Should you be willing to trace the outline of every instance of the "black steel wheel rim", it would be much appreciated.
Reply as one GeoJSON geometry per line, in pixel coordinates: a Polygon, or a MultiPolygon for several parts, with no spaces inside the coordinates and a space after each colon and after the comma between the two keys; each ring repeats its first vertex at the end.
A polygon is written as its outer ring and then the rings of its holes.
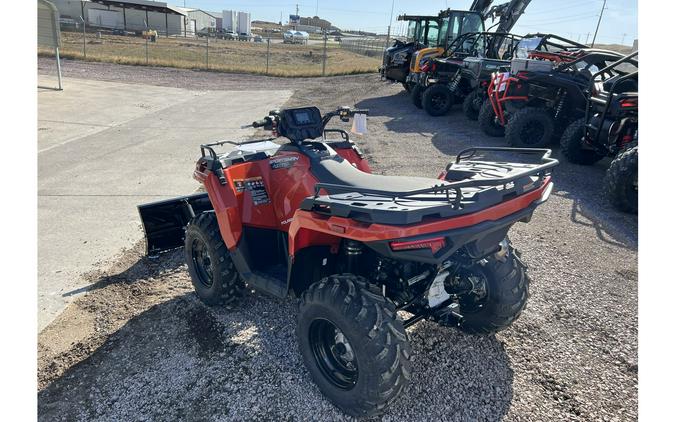
{"type": "Polygon", "coordinates": [[[205,242],[198,238],[193,240],[191,250],[191,257],[199,282],[206,287],[210,287],[213,285],[212,266],[211,259],[205,242]]]}
{"type": "Polygon", "coordinates": [[[541,122],[537,121],[531,121],[526,123],[521,131],[521,139],[524,145],[532,145],[539,144],[541,140],[544,135],[545,130],[544,126],[541,122]]]}
{"type": "Polygon", "coordinates": [[[482,309],[489,299],[489,285],[485,274],[480,271],[473,271],[469,270],[458,274],[467,288],[465,292],[458,297],[461,313],[470,314],[478,312],[482,309]]]}
{"type": "Polygon", "coordinates": [[[325,319],[316,319],[310,324],[309,333],[309,341],[314,359],[323,376],[332,384],[336,387],[343,390],[350,390],[355,386],[358,379],[358,366],[355,353],[351,345],[342,331],[331,322],[325,319]]]}
{"type": "Polygon", "coordinates": [[[448,101],[446,95],[439,93],[432,96],[431,101],[432,105],[436,110],[440,110],[444,109],[447,105],[448,101]]]}

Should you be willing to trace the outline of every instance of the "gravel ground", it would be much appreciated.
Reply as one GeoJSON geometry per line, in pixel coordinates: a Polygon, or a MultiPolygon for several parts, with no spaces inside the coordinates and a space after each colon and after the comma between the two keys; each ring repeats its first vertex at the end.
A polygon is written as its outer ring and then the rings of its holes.
{"type": "MultiPolygon", "coordinates": [[[[554,175],[556,189],[549,202],[539,209],[529,224],[517,224],[510,234],[514,245],[521,250],[533,281],[527,310],[511,328],[492,337],[471,336],[424,321],[408,330],[413,350],[411,387],[381,419],[386,420],[571,420],[637,420],[637,217],[613,211],[602,197],[601,181],[608,162],[604,160],[591,168],[561,163],[554,175]]],[[[345,416],[325,400],[311,381],[301,361],[294,335],[296,302],[251,294],[231,309],[205,307],[194,297],[180,249],[152,261],[142,256],[142,243],[125,251],[103,271],[88,274],[93,283],[92,291],[75,302],[38,336],[39,420],[244,420],[345,420],[345,416]]],[[[434,177],[460,149],[475,145],[502,145],[502,140],[485,137],[474,122],[466,121],[458,108],[445,117],[433,118],[414,108],[400,86],[380,82],[375,74],[317,79],[289,79],[64,61],[64,76],[212,90],[290,88],[296,92],[288,105],[313,104],[325,109],[344,104],[370,108],[369,135],[357,139],[378,173],[434,177]]],[[[38,73],[53,73],[53,61],[39,58],[38,73]]]]}

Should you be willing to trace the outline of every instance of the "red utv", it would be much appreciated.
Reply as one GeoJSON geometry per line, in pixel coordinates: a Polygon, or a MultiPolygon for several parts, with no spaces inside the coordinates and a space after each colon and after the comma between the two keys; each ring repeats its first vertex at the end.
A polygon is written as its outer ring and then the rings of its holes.
{"type": "Polygon", "coordinates": [[[381,413],[403,391],[410,378],[410,348],[405,328],[425,319],[473,333],[492,333],[512,325],[525,307],[529,290],[525,267],[506,235],[513,223],[529,221],[535,209],[547,199],[552,190],[551,170],[557,163],[547,150],[523,150],[504,148],[472,148],[461,152],[437,178],[372,175],[364,158],[345,131],[324,129],[330,118],[337,117],[344,121],[364,111],[343,107],[322,116],[316,106],[275,111],[251,126],[263,128],[290,141],[279,145],[268,140],[237,143],[233,152],[222,154],[216,150],[228,142],[203,145],[193,176],[205,186],[206,192],[139,207],[150,254],[184,245],[187,264],[197,296],[208,305],[233,304],[247,286],[278,297],[300,297],[297,325],[298,344],[311,377],[328,399],[351,416],[366,416],[381,413]],[[519,155],[519,162],[488,161],[480,157],[486,154],[519,155]],[[340,141],[326,140],[329,133],[341,134],[340,141]]]}

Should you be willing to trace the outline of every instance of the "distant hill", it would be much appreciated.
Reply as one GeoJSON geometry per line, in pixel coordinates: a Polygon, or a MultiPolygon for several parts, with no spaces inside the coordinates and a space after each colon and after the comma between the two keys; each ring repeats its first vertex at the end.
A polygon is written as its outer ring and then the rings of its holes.
{"type": "Polygon", "coordinates": [[[595,44],[595,48],[609,50],[617,52],[626,55],[632,52],[632,47],[623,45],[615,44],[595,44]]]}

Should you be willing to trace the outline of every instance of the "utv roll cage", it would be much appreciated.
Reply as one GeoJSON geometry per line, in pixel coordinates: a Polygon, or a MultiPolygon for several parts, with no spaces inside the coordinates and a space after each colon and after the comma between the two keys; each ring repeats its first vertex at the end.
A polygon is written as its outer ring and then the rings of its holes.
{"type": "Polygon", "coordinates": [[[609,110],[611,106],[613,96],[617,86],[619,86],[622,81],[638,77],[638,70],[631,72],[624,72],[616,68],[625,63],[629,63],[637,67],[639,62],[633,59],[638,56],[638,51],[636,51],[616,61],[593,74],[587,89],[588,99],[586,107],[585,120],[587,127],[586,136],[591,136],[586,142],[593,145],[598,145],[598,139],[605,122],[609,110]],[[604,80],[607,75],[611,75],[611,71],[620,75],[611,85],[609,90],[603,95],[593,95],[596,80],[599,77],[604,80]],[[600,116],[598,121],[593,126],[589,123],[592,116],[593,103],[600,105],[600,116]]]}

